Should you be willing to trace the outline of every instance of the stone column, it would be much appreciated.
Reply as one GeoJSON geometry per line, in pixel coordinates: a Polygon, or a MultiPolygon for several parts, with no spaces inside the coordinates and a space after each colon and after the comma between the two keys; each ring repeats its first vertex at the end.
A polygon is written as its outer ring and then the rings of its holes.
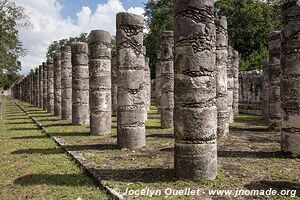
{"type": "Polygon", "coordinates": [[[175,173],[177,177],[195,180],[195,181],[205,179],[212,180],[216,178],[217,172],[217,120],[216,93],[216,79],[215,75],[216,67],[215,40],[216,40],[213,7],[214,0],[201,1],[197,0],[174,0],[174,31],[176,52],[175,63],[174,93],[175,105],[174,110],[175,158],[174,162],[175,166],[175,173]]]}
{"type": "Polygon", "coordinates": [[[227,24],[227,20],[225,16],[221,16],[215,19],[216,29],[216,94],[217,94],[216,98],[216,102],[218,113],[218,120],[217,125],[218,123],[217,133],[218,137],[226,136],[229,132],[229,123],[228,114],[229,116],[228,107],[228,102],[227,79],[227,73],[228,51],[228,39],[227,24]]]}
{"type": "Polygon", "coordinates": [[[61,84],[61,55],[60,53],[56,53],[55,55],[54,53],[54,115],[57,116],[61,116],[61,91],[62,93],[61,84]]]}
{"type": "MultiPolygon", "coordinates": [[[[282,116],[281,107],[280,86],[281,71],[280,67],[281,45],[281,31],[273,31],[269,36],[269,110],[269,128],[270,130],[280,132],[281,130],[282,116]]],[[[300,63],[300,59],[298,62],[300,63]]]]}
{"type": "Polygon", "coordinates": [[[144,20],[143,16],[127,13],[117,13],[117,20],[116,46],[117,50],[117,74],[118,78],[117,82],[118,86],[118,97],[117,136],[118,146],[121,148],[130,148],[128,149],[139,148],[145,146],[146,137],[145,136],[145,81],[144,74],[145,60],[143,52],[143,36],[144,20]]]}
{"type": "Polygon", "coordinates": [[[42,108],[43,108],[43,66],[41,65],[39,65],[39,93],[38,91],[39,95],[39,106],[37,107],[42,108]]]}
{"type": "Polygon", "coordinates": [[[34,105],[35,98],[34,93],[34,84],[35,86],[34,79],[34,71],[35,70],[31,69],[30,76],[30,104],[34,105]]]}
{"type": "Polygon", "coordinates": [[[90,116],[89,109],[89,79],[88,56],[88,45],[83,42],[75,42],[71,44],[72,58],[72,123],[75,125],[88,125],[90,116]]]}
{"type": "Polygon", "coordinates": [[[27,86],[26,84],[27,90],[27,95],[26,102],[31,104],[32,102],[32,71],[31,69],[30,74],[27,75],[27,86]]]}
{"type": "Polygon", "coordinates": [[[47,98],[47,93],[48,95],[47,88],[48,90],[47,82],[48,84],[47,77],[47,66],[45,62],[41,63],[43,64],[43,109],[46,110],[47,110],[47,106],[48,108],[47,103],[48,103],[47,98]]]}
{"type": "Polygon", "coordinates": [[[269,117],[269,73],[270,75],[269,66],[269,59],[264,59],[262,63],[263,70],[262,81],[262,115],[264,119],[267,123],[268,125],[269,117]]]}
{"type": "Polygon", "coordinates": [[[229,45],[228,52],[228,57],[227,74],[227,85],[228,101],[229,123],[233,123],[234,121],[233,100],[234,102],[234,71],[232,63],[233,57],[233,51],[234,51],[232,47],[230,46],[229,45]]]}
{"type": "Polygon", "coordinates": [[[238,51],[234,50],[233,51],[232,63],[233,71],[233,104],[233,114],[235,115],[239,114],[239,108],[238,110],[239,102],[239,83],[238,79],[239,75],[239,55],[238,51]]]}
{"type": "Polygon", "coordinates": [[[155,71],[156,77],[155,81],[156,95],[156,106],[158,111],[160,112],[160,107],[161,91],[161,62],[160,64],[161,56],[161,52],[160,50],[157,54],[156,68],[155,71]]]}
{"type": "Polygon", "coordinates": [[[173,120],[174,98],[174,64],[173,60],[174,60],[173,56],[174,40],[174,35],[173,31],[164,31],[161,35],[161,57],[160,61],[161,71],[161,99],[160,104],[161,110],[160,108],[161,114],[161,128],[173,128],[173,120]]]}
{"type": "Polygon", "coordinates": [[[112,51],[111,68],[111,72],[112,88],[112,92],[111,90],[112,96],[112,116],[116,117],[117,115],[117,106],[118,108],[117,99],[117,70],[116,55],[116,51],[114,50],[112,51]]]}
{"type": "Polygon", "coordinates": [[[0,119],[4,118],[3,117],[3,100],[4,102],[3,95],[3,88],[0,88],[0,119]]]}
{"type": "Polygon", "coordinates": [[[283,27],[281,37],[282,37],[281,50],[281,69],[282,73],[281,84],[281,104],[283,112],[282,131],[282,150],[286,152],[290,152],[296,156],[300,156],[300,40],[299,36],[300,30],[300,0],[288,0],[290,1],[285,1],[282,7],[282,11],[283,27]]]}
{"type": "MultiPolygon", "coordinates": [[[[147,111],[149,111],[151,106],[151,73],[149,63],[150,65],[150,59],[147,57],[145,57],[145,82],[146,98],[146,107],[147,111]]],[[[148,117],[148,113],[146,112],[147,119],[146,117],[147,120],[148,117]]]]}
{"type": "Polygon", "coordinates": [[[40,95],[39,90],[40,92],[39,87],[39,82],[40,84],[39,77],[39,68],[36,68],[35,71],[35,106],[38,107],[39,107],[40,96],[39,93],[40,95]]]}
{"type": "Polygon", "coordinates": [[[96,135],[103,135],[111,132],[111,81],[111,51],[110,46],[111,40],[111,36],[108,32],[101,30],[92,30],[89,36],[89,49],[90,53],[89,58],[89,72],[90,76],[89,83],[90,87],[89,92],[90,97],[89,101],[90,109],[90,130],[91,134],[96,135]]]}
{"type": "Polygon", "coordinates": [[[47,60],[47,89],[48,87],[47,94],[47,99],[48,109],[47,109],[49,113],[54,113],[54,73],[53,58],[51,58],[47,60]]]}
{"type": "Polygon", "coordinates": [[[61,115],[63,120],[71,119],[72,117],[72,73],[71,54],[71,49],[70,45],[65,47],[61,48],[61,85],[62,89],[61,98],[62,96],[61,105],[61,115]]]}

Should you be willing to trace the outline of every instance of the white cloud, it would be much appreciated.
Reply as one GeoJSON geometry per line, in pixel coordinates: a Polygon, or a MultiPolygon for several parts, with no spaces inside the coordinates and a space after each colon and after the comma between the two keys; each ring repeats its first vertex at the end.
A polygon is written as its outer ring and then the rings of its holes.
{"type": "MultiPolygon", "coordinates": [[[[34,0],[14,0],[17,4],[22,6],[26,9],[34,28],[30,29],[26,29],[21,27],[19,29],[20,38],[28,52],[26,56],[21,58],[22,66],[21,74],[27,74],[31,69],[36,67],[44,61],[48,45],[57,40],[76,36],[83,32],[88,33],[94,29],[100,29],[109,31],[113,36],[115,33],[115,18],[117,13],[126,11],[120,0],[109,0],[104,4],[98,4],[95,12],[93,14],[90,7],[83,6],[81,10],[76,13],[77,18],[74,22],[69,18],[66,19],[61,16],[61,12],[63,7],[57,0],[42,0],[38,1],[34,0]]],[[[134,7],[127,9],[127,12],[138,14],[144,14],[144,9],[140,7],[134,7]]]]}

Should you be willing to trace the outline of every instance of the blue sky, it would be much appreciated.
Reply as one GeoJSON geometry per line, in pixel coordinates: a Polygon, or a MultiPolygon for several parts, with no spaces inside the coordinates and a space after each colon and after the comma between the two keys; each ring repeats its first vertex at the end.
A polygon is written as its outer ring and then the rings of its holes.
{"type": "Polygon", "coordinates": [[[28,15],[33,26],[29,29],[22,27],[18,27],[19,35],[24,47],[27,51],[27,56],[20,58],[22,69],[21,74],[25,74],[45,61],[45,56],[49,45],[55,41],[66,38],[78,36],[81,33],[88,33],[92,30],[107,30],[111,35],[115,35],[116,29],[116,14],[119,12],[128,12],[141,15],[144,13],[144,3],[149,0],[13,0],[19,5],[25,8],[28,15]]]}
{"type": "MultiPolygon", "coordinates": [[[[62,16],[66,19],[69,15],[74,21],[76,18],[76,13],[81,10],[82,6],[89,6],[93,13],[97,7],[97,4],[103,4],[107,3],[107,0],[58,0],[58,2],[64,6],[62,11],[61,12],[62,16]]],[[[125,9],[129,9],[131,7],[144,7],[144,4],[148,1],[146,0],[121,0],[122,3],[125,9]]]]}

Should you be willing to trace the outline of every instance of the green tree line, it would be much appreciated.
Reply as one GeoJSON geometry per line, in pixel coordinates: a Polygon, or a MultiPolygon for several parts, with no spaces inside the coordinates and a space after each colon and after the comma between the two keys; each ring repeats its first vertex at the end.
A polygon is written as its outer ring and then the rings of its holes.
{"type": "Polygon", "coordinates": [[[21,69],[21,64],[19,60],[20,57],[25,55],[26,51],[23,47],[22,42],[19,40],[17,26],[30,27],[31,25],[27,17],[23,8],[18,6],[14,2],[7,0],[1,0],[0,3],[0,87],[8,88],[13,82],[19,78],[19,73],[18,73],[21,69]]]}
{"type": "MultiPolygon", "coordinates": [[[[253,0],[219,0],[215,2],[215,15],[223,15],[227,17],[228,23],[229,44],[240,53],[240,70],[249,70],[261,68],[261,61],[268,56],[268,36],[271,31],[279,29],[281,25],[280,15],[280,11],[282,0],[269,0],[265,1],[253,0]]],[[[145,37],[145,45],[147,48],[147,55],[150,59],[150,66],[152,70],[152,77],[154,77],[156,59],[157,53],[160,47],[160,35],[163,30],[173,30],[173,21],[172,0],[150,0],[145,5],[145,15],[147,19],[146,21],[148,32],[145,37]]]]}

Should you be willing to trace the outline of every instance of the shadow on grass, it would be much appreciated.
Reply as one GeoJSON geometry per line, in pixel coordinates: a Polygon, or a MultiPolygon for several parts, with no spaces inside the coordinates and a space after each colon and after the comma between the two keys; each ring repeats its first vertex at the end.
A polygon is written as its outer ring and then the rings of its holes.
{"type": "Polygon", "coordinates": [[[43,135],[40,135],[36,136],[27,136],[13,137],[11,139],[21,140],[26,139],[41,139],[48,138],[48,137],[43,135]]]}
{"type": "Polygon", "coordinates": [[[268,152],[264,152],[246,151],[225,151],[219,150],[218,153],[218,157],[229,157],[246,158],[280,158],[285,159],[292,158],[292,155],[288,153],[280,152],[282,151],[268,152]]]}
{"type": "Polygon", "coordinates": [[[10,153],[13,154],[36,154],[47,155],[58,154],[62,154],[65,152],[62,149],[58,148],[50,148],[46,149],[25,149],[17,150],[10,153]]]}
{"type": "Polygon", "coordinates": [[[6,119],[9,120],[19,120],[30,119],[26,116],[22,117],[16,117],[10,118],[10,117],[6,119]]]}
{"type": "Polygon", "coordinates": [[[11,128],[7,130],[16,131],[22,131],[35,130],[39,130],[41,129],[34,127],[36,128],[27,128],[24,127],[20,128],[11,128]]]}
{"type": "Polygon", "coordinates": [[[269,130],[266,126],[265,128],[263,127],[257,127],[253,126],[255,127],[230,127],[230,131],[246,131],[261,132],[268,132],[269,130]]]}
{"type": "Polygon", "coordinates": [[[76,126],[71,123],[54,123],[56,124],[52,124],[44,125],[44,127],[49,127],[62,126],[76,126]]]}
{"type": "Polygon", "coordinates": [[[109,150],[115,150],[119,149],[117,145],[115,144],[94,144],[90,145],[69,145],[63,146],[69,150],[77,151],[86,150],[96,150],[100,151],[109,150]]]}
{"type": "Polygon", "coordinates": [[[29,124],[33,124],[33,122],[7,122],[4,124],[13,125],[20,125],[29,124]]]}
{"type": "Polygon", "coordinates": [[[153,138],[174,138],[174,135],[172,134],[148,134],[150,135],[146,135],[146,137],[153,138]]]}
{"type": "Polygon", "coordinates": [[[90,132],[62,132],[64,133],[60,132],[54,132],[49,134],[52,136],[59,136],[64,137],[79,136],[86,136],[84,137],[88,136],[91,136],[90,132]]]}
{"type": "MultiPolygon", "coordinates": [[[[66,148],[71,151],[94,150],[102,151],[107,150],[114,150],[118,149],[117,145],[115,144],[94,144],[92,145],[69,145],[63,146],[66,148]]],[[[22,149],[11,152],[11,154],[40,154],[44,155],[61,154],[65,152],[60,148],[54,148],[40,149],[36,149],[32,148],[30,149],[22,149]]]]}
{"type": "Polygon", "coordinates": [[[146,124],[145,128],[148,129],[159,129],[164,130],[160,127],[162,126],[147,126],[146,124]]]}
{"type": "Polygon", "coordinates": [[[26,186],[33,185],[49,185],[68,186],[72,186],[76,187],[84,185],[91,185],[94,183],[91,181],[87,181],[86,176],[83,172],[79,174],[31,174],[20,177],[14,180],[14,184],[26,186]]]}
{"type": "MultiPolygon", "coordinates": [[[[295,190],[297,191],[295,195],[294,193],[295,196],[300,197],[300,183],[285,181],[267,181],[263,180],[261,181],[256,181],[246,185],[244,187],[251,190],[268,190],[271,188],[275,190],[277,190],[277,192],[279,192],[283,190],[295,190]]],[[[291,195],[291,194],[286,195],[289,196],[293,197],[291,195]]]]}
{"type": "Polygon", "coordinates": [[[110,181],[108,180],[114,181],[127,182],[131,183],[138,182],[149,183],[170,182],[174,182],[178,180],[174,175],[173,169],[153,168],[144,168],[140,169],[95,169],[96,172],[101,176],[103,180],[110,181]]]}

